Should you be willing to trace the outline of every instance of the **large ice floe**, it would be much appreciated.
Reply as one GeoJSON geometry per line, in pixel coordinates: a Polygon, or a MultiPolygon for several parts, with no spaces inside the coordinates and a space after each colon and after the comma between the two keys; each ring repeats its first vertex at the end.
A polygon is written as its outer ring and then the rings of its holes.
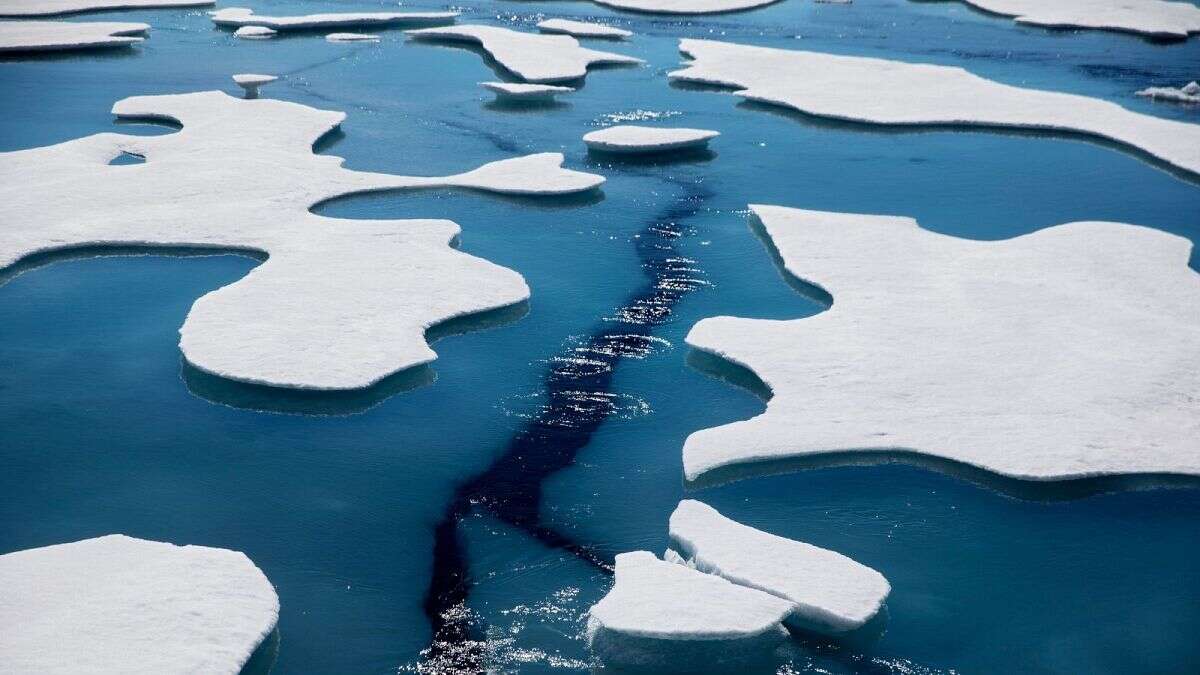
{"type": "Polygon", "coordinates": [[[247,100],[212,91],[178,95],[131,97],[115,103],[113,113],[124,118],[162,118],[183,124],[177,133],[158,136],[131,136],[103,133],[46,147],[0,154],[0,270],[36,253],[100,245],[214,248],[266,252],[270,258],[243,279],[206,295],[194,304],[182,328],[180,346],[187,360],[202,371],[244,382],[287,387],[336,390],[366,387],[397,371],[432,361],[436,356],[425,342],[425,329],[449,319],[519,303],[529,296],[520,274],[452,249],[460,228],[447,220],[345,220],[314,215],[309,208],[338,196],[369,191],[456,186],[499,193],[531,195],[576,193],[598,187],[603,177],[563,169],[561,154],[546,153],[493,162],[466,173],[443,177],[413,177],[352,171],[342,167],[342,158],[313,154],[312,143],[339,125],[345,114],[269,99],[247,100]],[[143,164],[111,166],[107,163],[123,153],[145,157],[143,164]]]}
{"type": "Polygon", "coordinates": [[[597,4],[626,11],[659,14],[693,15],[727,13],[743,11],[773,4],[781,0],[591,0],[597,4]]]}
{"type": "Polygon", "coordinates": [[[215,4],[215,0],[0,0],[0,16],[6,17],[17,16],[50,16],[95,11],[193,7],[210,6],[215,4]]]}
{"type": "Polygon", "coordinates": [[[576,39],[567,35],[550,35],[521,32],[499,27],[475,25],[445,27],[411,30],[406,32],[417,40],[462,41],[478,44],[506,69],[527,82],[548,83],[576,80],[585,76],[589,66],[607,64],[642,64],[642,60],[624,55],[583,48],[576,39]]]}
{"type": "Polygon", "coordinates": [[[717,131],[687,128],[652,127],[636,125],[618,125],[586,133],[582,138],[589,149],[602,152],[626,154],[646,154],[698,149],[706,146],[710,140],[720,135],[717,131]]]}
{"type": "Polygon", "coordinates": [[[735,94],[751,100],[784,106],[812,115],[846,121],[892,125],[941,125],[1018,128],[1076,133],[1108,139],[1137,149],[1169,165],[1200,175],[1200,125],[1170,120],[1130,111],[1111,102],[1083,96],[1021,88],[984,79],[961,68],[811,52],[749,46],[709,40],[682,39],[679,49],[694,59],[683,69],[669,74],[673,80],[735,88],[735,94]]]}
{"type": "Polygon", "coordinates": [[[1003,241],[970,241],[923,230],[910,218],[820,212],[773,206],[751,206],[789,274],[826,290],[833,298],[831,309],[811,318],[781,321],[720,317],[699,321],[685,338],[690,346],[752,370],[773,393],[763,415],[694,433],[685,441],[683,463],[689,481],[717,469],[786,459],[783,466],[825,454],[920,453],[1019,479],[1050,480],[1125,474],[1200,475],[1200,416],[1195,405],[1200,379],[1200,276],[1187,266],[1192,245],[1184,238],[1147,228],[1110,222],[1073,222],[1003,241]]]}
{"type": "Polygon", "coordinates": [[[621,39],[628,38],[634,34],[630,31],[601,24],[557,18],[542,21],[537,24],[538,29],[543,33],[564,34],[580,38],[621,39]]]}
{"type": "Polygon", "coordinates": [[[129,47],[144,40],[143,36],[151,27],[143,23],[103,22],[19,21],[2,21],[0,25],[0,52],[49,51],[67,51],[129,47]]]}
{"type": "Polygon", "coordinates": [[[1049,28],[1073,28],[1096,29],[1134,33],[1161,39],[1186,39],[1189,34],[1200,32],[1200,7],[1188,2],[1164,0],[961,0],[969,5],[989,13],[1013,18],[1018,23],[1049,28]]]}
{"type": "Polygon", "coordinates": [[[1181,87],[1150,87],[1137,91],[1135,95],[1161,100],[1190,104],[1200,104],[1200,83],[1193,81],[1181,87]]]}
{"type": "Polygon", "coordinates": [[[760,590],[794,603],[788,623],[798,629],[837,633],[859,628],[877,614],[890,591],[890,585],[880,573],[839,553],[757,530],[727,518],[708,505],[694,500],[683,500],[669,518],[671,545],[688,565],[700,571],[720,576],[736,584],[760,590]]]}
{"type": "Polygon", "coordinates": [[[148,541],[121,535],[107,536],[0,555],[0,670],[12,674],[82,673],[238,673],[275,626],[280,608],[276,592],[264,574],[242,553],[226,549],[148,541]]]}
{"type": "Polygon", "coordinates": [[[646,550],[616,555],[615,582],[609,593],[589,610],[587,637],[590,648],[607,666],[654,672],[718,672],[768,655],[788,634],[781,624],[793,609],[791,602],[764,592],[734,584],[723,578],[698,571],[687,566],[661,560],[646,550]]]}
{"type": "Polygon", "coordinates": [[[452,23],[460,13],[456,12],[383,12],[327,13],[293,16],[274,16],[258,15],[248,8],[223,8],[209,13],[215,25],[232,28],[248,26],[263,26],[277,31],[326,29],[331,28],[404,26],[452,23]]]}

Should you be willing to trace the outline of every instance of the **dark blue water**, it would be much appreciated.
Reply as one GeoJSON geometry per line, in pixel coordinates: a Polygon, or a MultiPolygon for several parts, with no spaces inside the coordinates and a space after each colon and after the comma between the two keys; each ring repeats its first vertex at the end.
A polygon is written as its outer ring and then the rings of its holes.
{"type": "MultiPolygon", "coordinates": [[[[1200,240],[1200,185],[1108,146],[1049,136],[918,130],[901,133],[821,122],[739,102],[732,96],[670,87],[664,74],[677,66],[676,37],[685,36],[959,65],[1004,82],[1102,97],[1149,114],[1200,122],[1196,110],[1136,99],[1133,90],[1195,79],[1200,40],[1160,46],[1130,36],[1024,29],[951,3],[860,0],[848,7],[789,0],[756,12],[687,21],[618,14],[581,2],[468,2],[463,22],[534,21],[541,14],[603,18],[639,33],[630,43],[594,46],[644,57],[647,68],[598,70],[561,106],[536,110],[495,110],[475,83],[496,76],[473,50],[407,43],[396,30],[375,45],[331,45],[314,35],[251,43],[214,29],[201,11],[103,13],[94,18],[151,22],[152,38],[130,54],[0,60],[0,150],[34,147],[114,128],[108,108],[122,96],[233,87],[236,71],[281,74],[263,95],[349,112],[342,136],[321,147],[354,168],[412,174],[452,173],[521,152],[563,151],[569,166],[609,176],[600,199],[544,203],[456,192],[364,196],[326,204],[321,212],[342,217],[447,217],[463,226],[462,249],[521,272],[534,293],[521,320],[440,340],[432,384],[357,401],[269,403],[199,386],[181,366],[177,330],[195,298],[245,275],[258,261],[240,257],[109,257],[58,261],[6,280],[0,297],[0,553],[114,532],[245,550],[276,584],[282,604],[277,672],[388,672],[417,663],[431,641],[430,584],[440,578],[465,605],[450,623],[481,643],[469,656],[519,673],[585,667],[580,617],[610,583],[599,563],[624,550],[665,548],[667,516],[683,495],[679,452],[687,433],[760,413],[762,401],[689,365],[682,337],[696,320],[716,314],[795,319],[821,310],[784,282],[746,222],[747,202],[916,217],[927,229],[994,240],[1082,218],[1139,223],[1200,240]],[[578,137],[620,113],[723,132],[711,155],[667,164],[616,163],[587,156],[578,137]],[[586,373],[562,361],[610,334],[657,338],[586,373]],[[650,241],[676,261],[688,290],[660,299],[650,241]],[[563,391],[584,391],[577,417],[563,416],[563,391]],[[455,550],[432,568],[439,524],[455,550]],[[560,440],[523,444],[550,420],[560,440]],[[354,414],[273,414],[261,408],[354,414]],[[564,390],[563,372],[587,386],[564,390]]],[[[789,657],[798,672],[1193,672],[1200,663],[1200,489],[1153,490],[1066,498],[1017,498],[1003,489],[913,466],[825,468],[687,492],[742,522],[841,551],[884,572],[894,587],[882,633],[842,646],[800,643],[789,657]]],[[[253,2],[261,14],[375,7],[359,3],[253,2]]],[[[126,133],[170,131],[121,125],[126,133]]]]}

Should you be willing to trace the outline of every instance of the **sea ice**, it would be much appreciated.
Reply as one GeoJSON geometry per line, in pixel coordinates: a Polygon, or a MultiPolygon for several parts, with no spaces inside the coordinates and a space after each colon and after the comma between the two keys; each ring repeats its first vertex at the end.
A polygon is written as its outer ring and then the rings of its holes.
{"type": "Polygon", "coordinates": [[[897,125],[948,125],[1020,128],[1074,132],[1109,139],[1138,149],[1175,167],[1200,175],[1200,125],[1135,113],[1108,101],[1070,94],[1020,88],[984,79],[961,68],[741,45],[709,40],[682,39],[680,50],[694,59],[683,69],[669,74],[674,80],[732,87],[743,98],[789,107],[810,115],[858,122],[897,125]]]}
{"type": "Polygon", "coordinates": [[[25,16],[49,16],[94,11],[211,6],[215,4],[215,0],[0,0],[0,17],[25,16]]]}
{"type": "Polygon", "coordinates": [[[224,8],[210,13],[211,19],[216,25],[226,27],[238,27],[254,25],[267,27],[278,31],[295,30],[306,30],[351,27],[374,27],[394,25],[422,25],[452,23],[459,14],[458,12],[385,12],[329,13],[294,16],[274,16],[256,15],[251,8],[224,8]]]}
{"type": "Polygon", "coordinates": [[[728,519],[711,507],[696,500],[683,500],[670,517],[670,536],[673,547],[679,551],[683,562],[699,571],[717,575],[738,585],[754,588],[795,603],[788,623],[799,628],[837,633],[859,628],[877,614],[890,591],[890,585],[881,574],[839,553],[757,530],[728,519]]]}
{"type": "Polygon", "coordinates": [[[325,36],[326,41],[331,42],[377,42],[381,38],[377,35],[358,33],[342,32],[337,33],[330,33],[325,36]]]}
{"type": "Polygon", "coordinates": [[[500,27],[472,25],[411,30],[406,32],[417,39],[448,40],[464,41],[478,44],[506,69],[528,82],[539,83],[550,83],[574,80],[585,77],[588,66],[603,64],[641,64],[640,59],[623,55],[583,48],[575,38],[565,35],[550,35],[520,32],[500,27]]]}
{"type": "Polygon", "coordinates": [[[781,623],[792,609],[792,603],[761,591],[736,585],[720,577],[700,572],[685,566],[663,561],[645,550],[616,555],[615,582],[610,592],[589,610],[587,637],[589,645],[608,667],[643,669],[659,672],[697,672],[767,655],[787,635],[781,623]]]}
{"type": "Polygon", "coordinates": [[[38,21],[0,21],[0,52],[39,51],[63,51],[126,47],[141,42],[151,26],[141,23],[38,21]]]}
{"type": "Polygon", "coordinates": [[[1186,39],[1190,33],[1200,32],[1200,8],[1193,3],[1160,0],[961,0],[967,4],[989,13],[1015,18],[1017,23],[1053,28],[1073,28],[1096,29],[1135,33],[1161,39],[1186,39]]]}
{"type": "Polygon", "coordinates": [[[277,31],[263,26],[242,26],[235,31],[234,35],[239,38],[248,39],[268,39],[277,35],[277,31]]]}
{"type": "Polygon", "coordinates": [[[1135,95],[1176,102],[1196,104],[1200,102],[1200,83],[1193,81],[1180,88],[1168,87],[1151,87],[1137,91],[1135,95]]]}
{"type": "Polygon", "coordinates": [[[689,345],[752,370],[773,393],[763,415],[694,433],[684,442],[684,470],[689,481],[718,468],[835,453],[905,452],[932,455],[1018,479],[1051,480],[1134,473],[1200,475],[1200,416],[1195,405],[1200,382],[1200,275],[1189,268],[1190,241],[1150,228],[1107,222],[1075,222],[1000,241],[975,241],[929,232],[910,218],[834,213],[751,205],[789,273],[832,294],[832,308],[814,317],[783,321],[720,317],[701,320],[685,337],[689,345]]]}
{"type": "Polygon", "coordinates": [[[509,194],[565,194],[596,188],[603,177],[561,169],[561,154],[544,153],[495,162],[456,176],[413,177],[352,171],[342,167],[342,158],[312,153],[313,142],[342,123],[344,114],[271,99],[245,100],[214,91],[188,94],[126,98],[112,108],[118,117],[170,119],[184,125],[179,132],[160,136],[131,136],[103,133],[49,146],[0,154],[0,269],[36,253],[91,246],[124,245],[250,250],[269,253],[269,259],[239,281],[205,295],[194,304],[182,328],[180,346],[188,361],[202,371],[242,382],[308,389],[354,389],[368,386],[399,370],[432,361],[436,356],[425,342],[425,329],[451,318],[512,305],[526,299],[530,291],[519,274],[450,248],[460,230],[447,220],[345,220],[314,215],[312,206],[342,195],[381,190],[456,186],[509,194]],[[124,152],[146,158],[142,164],[111,166],[107,162],[124,152]]]}
{"type": "Polygon", "coordinates": [[[7,673],[224,673],[237,675],[260,643],[274,630],[280,608],[276,592],[265,575],[242,552],[196,545],[180,546],[114,534],[76,542],[14,552],[0,556],[0,669],[7,673]]]}
{"type": "Polygon", "coordinates": [[[587,133],[582,137],[589,149],[604,152],[628,154],[641,154],[671,152],[705,147],[712,138],[719,136],[719,132],[709,130],[685,128],[652,127],[635,125],[619,125],[587,133]]]}
{"type": "Polygon", "coordinates": [[[574,88],[552,85],[498,82],[493,81],[479,83],[485,88],[497,94],[497,100],[505,101],[544,102],[552,101],[557,94],[574,92],[574,88]]]}
{"type": "Polygon", "coordinates": [[[646,13],[686,15],[711,14],[739,12],[772,4],[780,0],[592,0],[597,4],[622,10],[646,13]]]}
{"type": "Polygon", "coordinates": [[[544,33],[565,34],[580,38],[625,39],[634,34],[630,31],[600,24],[557,18],[542,21],[537,24],[538,29],[544,33]]]}
{"type": "Polygon", "coordinates": [[[236,84],[246,91],[246,98],[257,98],[260,86],[276,81],[278,77],[273,75],[255,74],[236,74],[231,77],[236,84]]]}

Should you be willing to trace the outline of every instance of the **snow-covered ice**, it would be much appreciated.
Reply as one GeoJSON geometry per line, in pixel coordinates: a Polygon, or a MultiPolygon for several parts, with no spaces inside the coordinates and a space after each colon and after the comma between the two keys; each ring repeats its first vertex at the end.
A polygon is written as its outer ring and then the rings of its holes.
{"type": "Polygon", "coordinates": [[[589,609],[587,636],[590,648],[609,667],[644,669],[659,672],[698,672],[696,668],[760,657],[767,654],[787,636],[781,624],[792,608],[792,603],[764,592],[734,584],[720,577],[700,572],[686,566],[660,560],[650,552],[637,551],[616,555],[615,584],[607,595],[589,609]]]}
{"type": "Polygon", "coordinates": [[[436,356],[425,342],[425,329],[451,318],[512,305],[526,299],[530,291],[519,274],[450,248],[460,229],[447,220],[347,220],[314,215],[309,209],[321,202],[351,193],[410,188],[459,186],[506,194],[565,194],[596,188],[604,178],[561,168],[561,154],[545,153],[494,162],[465,173],[443,177],[413,177],[352,171],[342,167],[342,158],[312,153],[313,142],[342,123],[344,114],[271,99],[243,99],[214,91],[188,94],[126,98],[112,109],[120,117],[155,117],[179,121],[183,130],[158,137],[102,133],[50,146],[0,154],[0,269],[35,253],[98,245],[182,246],[267,252],[270,258],[239,281],[205,295],[194,304],[182,328],[180,346],[187,360],[202,371],[244,382],[310,389],[354,389],[368,386],[399,370],[432,361],[436,356]],[[145,163],[113,166],[107,163],[123,152],[145,157],[145,163]]]}
{"type": "Polygon", "coordinates": [[[630,31],[601,24],[571,20],[559,18],[543,20],[536,25],[543,33],[565,34],[580,38],[625,39],[634,34],[630,31]]]}
{"type": "Polygon", "coordinates": [[[264,639],[274,630],[279,611],[278,595],[265,575],[242,552],[196,545],[181,546],[118,535],[107,536],[0,555],[0,669],[9,674],[92,673],[224,673],[236,675],[264,639]]]}
{"type": "Polygon", "coordinates": [[[719,132],[701,129],[640,126],[638,125],[619,125],[590,132],[583,136],[583,140],[589,149],[606,152],[628,154],[642,154],[670,152],[706,147],[710,139],[720,136],[719,132]]]}
{"type": "Polygon", "coordinates": [[[1165,0],[961,0],[967,4],[989,13],[1013,18],[1018,23],[1053,28],[1073,28],[1096,29],[1136,33],[1149,37],[1171,39],[1185,39],[1190,34],[1200,32],[1200,8],[1193,3],[1165,0]]]}
{"type": "Polygon", "coordinates": [[[246,39],[268,39],[276,36],[278,32],[273,29],[262,26],[243,26],[234,31],[234,35],[239,38],[246,39]]]}
{"type": "Polygon", "coordinates": [[[1193,81],[1182,87],[1151,87],[1137,91],[1135,95],[1181,103],[1200,104],[1200,83],[1193,81]]]}
{"type": "Polygon", "coordinates": [[[1132,112],[1111,102],[1083,96],[1015,87],[982,78],[960,68],[821,53],[748,46],[709,40],[682,39],[679,49],[695,59],[669,76],[674,80],[736,88],[736,96],[792,108],[807,114],[847,121],[897,125],[948,125],[1006,127],[1074,132],[1109,139],[1138,149],[1171,165],[1200,175],[1200,125],[1132,112]]]}
{"type": "Polygon", "coordinates": [[[921,229],[911,218],[819,212],[774,206],[751,205],[790,274],[823,288],[834,298],[832,308],[811,318],[781,321],[720,317],[702,320],[686,335],[687,344],[752,370],[773,393],[763,415],[694,433],[684,442],[684,470],[689,481],[720,467],[845,452],[901,451],[932,455],[1018,479],[1050,480],[1134,473],[1200,475],[1200,416],[1195,403],[1200,384],[1200,277],[1187,266],[1192,244],[1178,236],[1143,227],[1109,222],[1076,222],[997,242],[960,239],[921,229]]]}
{"type": "Polygon", "coordinates": [[[567,35],[551,35],[520,32],[500,27],[476,25],[456,26],[411,30],[406,32],[417,39],[447,40],[464,41],[478,44],[506,69],[526,81],[536,83],[551,83],[575,80],[584,77],[589,66],[605,64],[641,64],[642,60],[629,56],[583,48],[576,39],[567,35]]]}
{"type": "Polygon", "coordinates": [[[210,6],[215,4],[215,0],[0,0],[0,17],[23,16],[50,16],[95,11],[145,9],[152,8],[172,8],[210,6]]]}
{"type": "Polygon", "coordinates": [[[248,74],[236,74],[232,76],[233,81],[244,90],[247,98],[254,98],[258,96],[260,87],[275,81],[279,78],[273,75],[246,73],[248,74]]]}
{"type": "Polygon", "coordinates": [[[733,521],[706,504],[693,500],[683,500],[670,517],[670,535],[672,546],[681,553],[682,562],[700,571],[720,576],[736,584],[757,589],[795,603],[789,621],[799,628],[837,633],[859,628],[877,614],[890,591],[890,585],[880,573],[841,554],[805,543],[773,535],[733,521]]]}
{"type": "Polygon", "coordinates": [[[64,51],[128,47],[142,41],[150,26],[143,23],[36,21],[1,21],[0,26],[0,52],[27,51],[64,51]]]}
{"type": "Polygon", "coordinates": [[[591,0],[597,4],[621,10],[655,14],[692,15],[727,13],[748,10],[772,4],[781,0],[591,0]]]}
{"type": "Polygon", "coordinates": [[[210,13],[211,20],[217,25],[227,27],[238,27],[254,25],[267,27],[278,31],[357,27],[370,27],[451,23],[460,14],[456,12],[383,12],[327,13],[293,16],[275,16],[257,15],[249,8],[223,8],[210,13]]]}
{"type": "Polygon", "coordinates": [[[347,32],[338,32],[325,35],[325,40],[331,42],[376,42],[380,40],[380,35],[347,32]]]}
{"type": "Polygon", "coordinates": [[[574,88],[551,85],[489,81],[480,83],[481,86],[495,93],[497,100],[507,101],[540,102],[552,101],[556,95],[574,92],[574,88]]]}

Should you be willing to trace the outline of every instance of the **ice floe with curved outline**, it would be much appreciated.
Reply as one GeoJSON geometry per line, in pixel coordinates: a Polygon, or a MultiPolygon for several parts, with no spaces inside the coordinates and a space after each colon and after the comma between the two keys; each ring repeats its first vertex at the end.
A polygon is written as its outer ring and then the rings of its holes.
{"type": "Polygon", "coordinates": [[[727,518],[708,505],[694,500],[682,500],[670,517],[671,546],[678,551],[683,562],[699,571],[719,576],[739,585],[757,589],[794,603],[787,623],[801,629],[839,634],[861,627],[878,613],[890,591],[890,585],[880,573],[839,553],[757,530],[727,518]]]}
{"type": "Polygon", "coordinates": [[[1155,99],[1188,104],[1200,104],[1200,83],[1193,81],[1182,87],[1151,87],[1137,91],[1136,95],[1155,99]]]}
{"type": "Polygon", "coordinates": [[[102,133],[50,146],[0,154],[0,270],[34,254],[104,245],[214,248],[267,252],[269,259],[240,280],[197,299],[181,329],[180,346],[188,362],[204,372],[247,383],[306,389],[337,390],[365,388],[400,370],[432,361],[436,356],[426,343],[425,330],[450,319],[509,306],[527,299],[530,291],[519,274],[450,248],[460,229],[448,220],[347,220],[314,215],[309,208],[338,196],[373,191],[435,187],[465,187],[498,193],[531,195],[576,193],[598,187],[603,177],[562,169],[562,154],[545,153],[494,162],[452,177],[413,177],[353,171],[342,167],[342,158],[313,154],[311,144],[344,121],[344,114],[271,99],[243,99],[214,91],[179,95],[133,97],[116,102],[112,111],[120,117],[168,119],[183,124],[179,132],[155,137],[102,133]],[[107,163],[124,152],[146,158],[143,164],[112,166],[107,163]]]}
{"type": "Polygon", "coordinates": [[[773,4],[781,0],[591,0],[597,4],[616,9],[649,14],[689,15],[714,14],[740,12],[773,4]]]}
{"type": "Polygon", "coordinates": [[[273,585],[245,554],[231,550],[194,545],[182,546],[119,535],[110,535],[76,542],[19,551],[0,556],[0,661],[8,673],[134,672],[147,673],[222,673],[236,675],[276,626],[280,605],[273,585]]]}
{"type": "Polygon", "coordinates": [[[461,41],[478,44],[506,69],[527,82],[536,83],[552,83],[576,80],[585,77],[590,66],[607,64],[622,65],[634,65],[644,63],[641,59],[619,54],[583,48],[576,39],[567,35],[552,35],[521,32],[499,27],[476,25],[456,26],[411,30],[405,32],[415,39],[461,41]]]}
{"type": "Polygon", "coordinates": [[[685,442],[682,461],[689,482],[715,470],[799,460],[828,454],[917,453],[1023,480],[1058,480],[1130,474],[1200,476],[1200,347],[1200,276],[1187,266],[1192,247],[1187,239],[1148,228],[1110,222],[1075,222],[1000,241],[970,241],[923,230],[911,218],[820,212],[773,206],[752,205],[789,274],[829,291],[832,308],[811,318],[779,321],[724,317],[701,320],[686,336],[688,345],[751,370],[773,393],[763,415],[694,433],[685,442]]]}
{"type": "Polygon", "coordinates": [[[0,21],[0,52],[65,51],[122,48],[142,42],[150,26],[143,23],[101,22],[22,21],[0,21]]]}
{"type": "Polygon", "coordinates": [[[380,36],[373,34],[354,33],[348,32],[340,32],[338,33],[330,33],[325,36],[325,40],[329,42],[376,42],[380,41],[380,36]]]}
{"type": "Polygon", "coordinates": [[[459,16],[459,12],[382,12],[326,13],[292,16],[274,16],[258,15],[250,8],[223,8],[209,13],[214,24],[225,27],[263,26],[278,31],[358,27],[373,27],[451,23],[459,16]]]}
{"type": "Polygon", "coordinates": [[[693,672],[755,660],[769,654],[788,634],[781,624],[792,610],[793,603],[758,590],[736,585],[720,577],[700,572],[687,566],[660,560],[647,550],[617,554],[614,585],[607,595],[589,609],[587,635],[589,647],[607,666],[655,672],[693,672]]]}
{"type": "Polygon", "coordinates": [[[501,101],[536,102],[546,102],[553,101],[558,94],[573,93],[575,89],[568,87],[551,85],[489,81],[480,83],[481,86],[496,94],[496,100],[501,101]]]}
{"type": "Polygon", "coordinates": [[[0,17],[14,17],[51,16],[86,12],[143,9],[181,8],[211,6],[215,4],[215,0],[0,0],[0,17]]]}
{"type": "Polygon", "coordinates": [[[1013,18],[1017,23],[1048,28],[1078,28],[1127,32],[1160,39],[1186,39],[1188,35],[1200,32],[1200,7],[1190,3],[1164,0],[961,0],[967,4],[988,13],[1013,18]]]}
{"type": "Polygon", "coordinates": [[[1200,126],[1133,112],[1110,102],[1083,96],[1015,87],[988,80],[956,67],[750,46],[708,40],[682,39],[679,50],[695,59],[669,75],[672,80],[736,88],[735,94],[747,99],[784,106],[812,115],[846,121],[892,125],[939,125],[1004,127],[1076,133],[1103,138],[1135,148],[1163,162],[1193,174],[1200,174],[1200,126]]]}
{"type": "Polygon", "coordinates": [[[719,136],[719,132],[701,129],[639,126],[641,125],[619,125],[586,133],[582,138],[590,150],[612,153],[627,154],[643,154],[664,153],[705,148],[710,140],[719,136]]]}
{"type": "Polygon", "coordinates": [[[236,74],[232,76],[233,81],[244,90],[247,98],[256,98],[259,94],[260,87],[278,80],[278,76],[263,74],[246,73],[242,74],[236,74]]]}
{"type": "Polygon", "coordinates": [[[554,18],[539,22],[537,26],[540,31],[546,33],[570,35],[577,38],[624,39],[634,34],[630,31],[602,24],[578,21],[560,18],[554,18]]]}
{"type": "Polygon", "coordinates": [[[279,33],[275,30],[264,26],[250,25],[243,26],[234,31],[234,35],[239,38],[246,39],[269,39],[274,37],[279,33]]]}

